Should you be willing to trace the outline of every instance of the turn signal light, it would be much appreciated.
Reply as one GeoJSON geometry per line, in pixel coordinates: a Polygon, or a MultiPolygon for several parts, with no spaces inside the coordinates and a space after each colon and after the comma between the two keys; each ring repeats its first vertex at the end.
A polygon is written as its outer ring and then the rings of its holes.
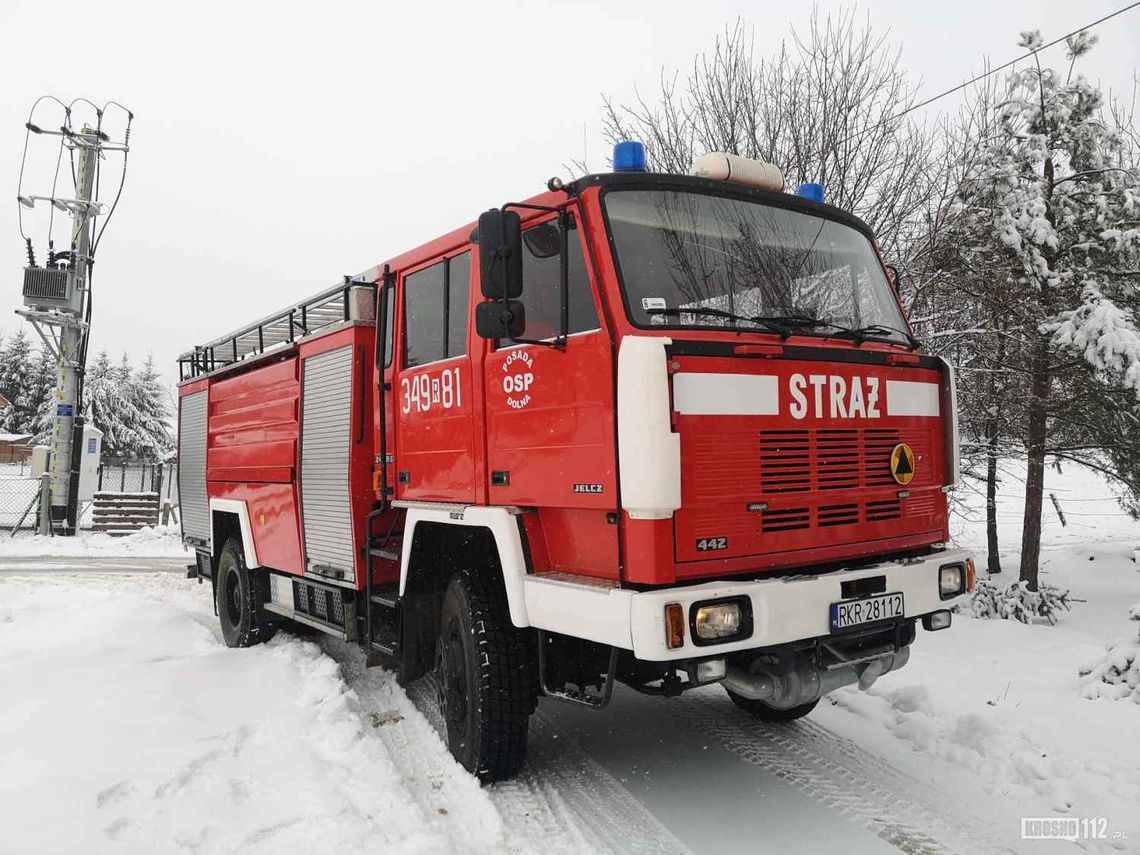
{"type": "Polygon", "coordinates": [[[676,649],[684,646],[685,634],[685,617],[683,605],[677,603],[670,603],[665,606],[665,616],[666,644],[668,649],[676,649]]]}
{"type": "Polygon", "coordinates": [[[976,569],[974,560],[972,558],[968,558],[966,563],[967,573],[967,582],[966,589],[967,593],[973,593],[976,586],[976,569]]]}

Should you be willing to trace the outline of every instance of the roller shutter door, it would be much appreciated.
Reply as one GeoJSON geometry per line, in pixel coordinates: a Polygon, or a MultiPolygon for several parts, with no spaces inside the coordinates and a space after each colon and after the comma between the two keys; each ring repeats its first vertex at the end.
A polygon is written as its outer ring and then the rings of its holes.
{"type": "Polygon", "coordinates": [[[354,580],[354,550],[349,487],[350,450],[352,439],[352,347],[348,346],[303,360],[302,385],[301,466],[300,481],[306,570],[326,575],[339,571],[346,580],[354,580]]]}
{"type": "Polygon", "coordinates": [[[183,537],[199,539],[209,545],[211,534],[206,482],[208,392],[206,390],[181,397],[178,440],[179,498],[183,537]]]}

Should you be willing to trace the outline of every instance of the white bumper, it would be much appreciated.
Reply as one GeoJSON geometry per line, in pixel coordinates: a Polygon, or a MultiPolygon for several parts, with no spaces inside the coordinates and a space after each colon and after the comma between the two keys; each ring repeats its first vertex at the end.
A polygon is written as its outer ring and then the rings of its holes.
{"type": "Polygon", "coordinates": [[[963,550],[948,550],[918,559],[886,562],[876,565],[821,574],[746,581],[727,580],[641,592],[581,585],[529,575],[525,580],[526,615],[530,626],[583,638],[633,651],[637,658],[651,662],[717,655],[830,635],[830,604],[841,601],[841,583],[873,576],[886,576],[886,593],[902,592],[905,618],[914,618],[951,607],[962,598],[942,600],[938,587],[938,571],[943,565],[967,561],[969,554],[963,550]],[[753,632],[749,637],[729,643],[695,646],[687,625],[684,647],[667,649],[663,608],[670,603],[681,603],[687,617],[694,602],[744,596],[750,599],[753,616],[753,632]]]}

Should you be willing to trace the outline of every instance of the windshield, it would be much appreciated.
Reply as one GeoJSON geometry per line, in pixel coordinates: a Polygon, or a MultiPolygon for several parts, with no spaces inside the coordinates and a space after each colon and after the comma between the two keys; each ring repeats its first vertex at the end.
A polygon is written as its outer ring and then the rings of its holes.
{"type": "Polygon", "coordinates": [[[799,334],[835,335],[839,330],[867,332],[867,337],[907,342],[906,326],[870,241],[856,229],[832,220],[782,208],[699,193],[670,190],[612,190],[603,197],[631,320],[639,326],[793,329],[799,334]]]}

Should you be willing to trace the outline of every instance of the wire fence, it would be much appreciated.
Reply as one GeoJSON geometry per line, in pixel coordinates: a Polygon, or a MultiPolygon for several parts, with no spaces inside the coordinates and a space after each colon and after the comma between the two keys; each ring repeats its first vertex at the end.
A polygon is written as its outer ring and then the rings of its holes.
{"type": "Polygon", "coordinates": [[[22,462],[0,462],[0,531],[12,531],[18,526],[22,529],[33,529],[36,523],[36,510],[34,506],[38,496],[39,486],[39,479],[31,477],[28,466],[22,462]]]}
{"type": "MultiPolygon", "coordinates": [[[[175,464],[109,460],[99,467],[95,491],[109,493],[149,492],[158,494],[161,505],[169,500],[172,505],[178,506],[178,470],[175,464]]],[[[39,478],[33,477],[27,461],[0,461],[0,532],[13,533],[18,530],[34,531],[37,524],[37,500],[40,482],[39,478]]],[[[79,528],[89,528],[91,523],[90,502],[80,509],[79,528]]]]}

